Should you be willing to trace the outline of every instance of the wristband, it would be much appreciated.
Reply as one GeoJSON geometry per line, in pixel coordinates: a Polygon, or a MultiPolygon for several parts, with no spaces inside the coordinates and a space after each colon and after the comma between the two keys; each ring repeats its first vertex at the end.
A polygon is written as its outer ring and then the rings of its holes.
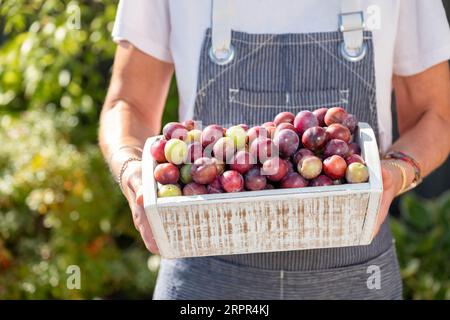
{"type": "Polygon", "coordinates": [[[407,191],[407,176],[405,168],[400,164],[392,159],[393,160],[388,160],[385,162],[397,168],[401,171],[402,179],[402,185],[399,191],[397,192],[396,196],[397,196],[407,191]]]}
{"type": "Polygon", "coordinates": [[[405,154],[405,153],[398,151],[390,151],[382,158],[385,159],[396,159],[404,161],[408,163],[414,168],[415,176],[413,181],[409,186],[405,188],[402,193],[410,190],[414,188],[421,183],[423,179],[422,179],[420,166],[418,162],[413,158],[410,156],[405,154]]]}

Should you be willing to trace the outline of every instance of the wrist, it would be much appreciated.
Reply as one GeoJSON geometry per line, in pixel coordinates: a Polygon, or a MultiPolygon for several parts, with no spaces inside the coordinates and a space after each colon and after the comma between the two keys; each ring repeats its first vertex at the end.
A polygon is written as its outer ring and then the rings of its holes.
{"type": "Polygon", "coordinates": [[[138,147],[125,145],[115,149],[110,155],[107,162],[111,172],[116,181],[117,181],[119,175],[123,165],[125,161],[130,158],[137,158],[142,159],[142,150],[138,147]]]}
{"type": "Polygon", "coordinates": [[[129,199],[130,191],[136,192],[136,190],[134,190],[135,184],[136,179],[136,175],[141,175],[141,160],[135,159],[137,160],[132,160],[128,162],[123,171],[120,181],[120,183],[118,182],[124,195],[129,199]]]}
{"type": "Polygon", "coordinates": [[[403,165],[409,177],[411,176],[411,168],[413,177],[409,183],[407,188],[403,189],[401,193],[408,191],[416,186],[422,182],[422,172],[420,163],[412,156],[400,151],[391,150],[384,155],[382,159],[387,159],[396,160],[403,165]]]}
{"type": "Polygon", "coordinates": [[[391,171],[393,187],[395,191],[395,195],[399,195],[406,191],[413,181],[414,179],[414,168],[410,164],[405,161],[398,159],[383,159],[382,162],[383,165],[389,168],[390,173],[391,171]]]}
{"type": "Polygon", "coordinates": [[[139,167],[141,162],[141,158],[139,157],[128,157],[122,164],[119,173],[117,177],[117,181],[122,191],[124,192],[126,188],[129,176],[125,176],[126,171],[130,172],[136,172],[130,169],[133,165],[133,163],[139,163],[139,167]],[[125,184],[124,182],[125,179],[125,184]]]}

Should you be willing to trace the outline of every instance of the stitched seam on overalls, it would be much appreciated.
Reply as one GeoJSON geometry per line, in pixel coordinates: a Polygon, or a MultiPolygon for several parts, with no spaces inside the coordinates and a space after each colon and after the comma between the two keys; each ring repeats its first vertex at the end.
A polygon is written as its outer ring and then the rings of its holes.
{"type": "MultiPolygon", "coordinates": [[[[356,62],[352,62],[338,58],[338,57],[321,45],[320,41],[317,41],[317,44],[319,44],[322,50],[323,50],[330,56],[339,63],[341,64],[353,74],[358,78],[360,79],[363,84],[367,87],[371,89],[375,89],[373,85],[369,83],[362,77],[356,72],[354,70],[351,66],[351,65],[355,65],[356,66],[366,60],[364,58],[360,61],[356,62]]],[[[306,34],[306,36],[310,37],[315,41],[313,37],[306,34]]]]}
{"type": "MultiPolygon", "coordinates": [[[[270,41],[276,36],[274,35],[273,37],[269,38],[264,42],[262,42],[260,46],[254,49],[253,49],[248,53],[239,59],[238,60],[234,60],[229,66],[227,66],[217,74],[214,78],[208,79],[202,87],[198,90],[195,97],[196,100],[199,95],[201,96],[205,92],[207,88],[219,78],[232,68],[236,66],[242,61],[246,59],[250,56],[254,54],[261,49],[270,41]]],[[[199,107],[198,114],[201,115],[203,110],[203,102],[199,107]]]]}
{"type": "Polygon", "coordinates": [[[341,101],[342,101],[346,103],[350,102],[349,101],[350,95],[350,89],[340,89],[339,92],[341,101]]]}
{"type": "MultiPolygon", "coordinates": [[[[272,42],[266,44],[268,45],[298,45],[315,44],[333,42],[339,42],[344,40],[341,38],[334,38],[336,39],[331,39],[317,40],[319,39],[309,41],[291,42],[272,42]]],[[[265,39],[261,41],[248,41],[240,39],[234,38],[232,37],[231,41],[234,42],[238,42],[247,44],[252,45],[258,45],[266,41],[265,39]]],[[[366,36],[362,39],[367,40],[372,39],[372,37],[366,36]]],[[[211,38],[211,36],[207,35],[208,38],[211,38]]]]}
{"type": "MultiPolygon", "coordinates": [[[[340,105],[348,105],[350,97],[350,89],[336,89],[339,93],[339,99],[341,100],[336,101],[326,102],[315,104],[291,105],[287,104],[289,103],[283,104],[272,105],[268,104],[254,104],[242,101],[239,100],[238,96],[241,91],[235,88],[229,88],[228,93],[228,103],[232,103],[253,108],[280,108],[291,109],[319,107],[331,106],[340,105]]],[[[260,95],[271,94],[270,92],[264,92],[260,95]]],[[[310,93],[320,93],[320,91],[313,91],[310,93]]],[[[287,98],[289,96],[287,92],[287,98]]]]}
{"type": "Polygon", "coordinates": [[[252,104],[244,102],[233,100],[229,100],[230,103],[232,103],[250,107],[261,108],[284,108],[288,109],[297,108],[318,107],[323,106],[329,106],[343,104],[348,104],[348,101],[339,101],[327,103],[313,105],[307,104],[309,105],[296,105],[288,106],[280,104],[278,105],[268,105],[252,104]]]}

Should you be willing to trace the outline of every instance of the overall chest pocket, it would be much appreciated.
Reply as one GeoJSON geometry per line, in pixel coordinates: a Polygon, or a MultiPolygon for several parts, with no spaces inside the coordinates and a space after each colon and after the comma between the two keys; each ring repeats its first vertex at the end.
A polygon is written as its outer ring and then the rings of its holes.
{"type": "Polygon", "coordinates": [[[295,114],[303,110],[314,110],[323,107],[341,106],[347,109],[349,98],[349,88],[339,89],[333,89],[298,92],[264,92],[230,88],[228,94],[228,104],[227,117],[232,124],[243,123],[250,125],[258,125],[268,121],[272,121],[279,112],[288,111],[295,114]]]}

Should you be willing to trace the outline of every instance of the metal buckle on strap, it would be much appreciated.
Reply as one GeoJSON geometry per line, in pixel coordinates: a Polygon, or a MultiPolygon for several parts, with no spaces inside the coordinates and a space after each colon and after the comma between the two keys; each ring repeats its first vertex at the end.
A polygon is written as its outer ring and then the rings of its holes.
{"type": "Polygon", "coordinates": [[[209,55],[210,59],[215,63],[219,65],[225,65],[229,63],[233,60],[235,54],[235,50],[232,44],[228,49],[218,49],[214,50],[214,48],[210,46],[209,55]]]}
{"type": "Polygon", "coordinates": [[[363,11],[356,11],[354,12],[340,13],[338,17],[339,21],[339,29],[341,32],[345,32],[363,30],[365,29],[365,24],[364,15],[363,11]],[[360,19],[360,23],[356,26],[346,28],[344,24],[343,17],[349,16],[353,16],[351,15],[359,15],[360,19]]]}
{"type": "Polygon", "coordinates": [[[363,11],[353,11],[339,14],[339,29],[343,34],[344,41],[340,45],[340,52],[343,57],[347,60],[353,62],[359,61],[363,59],[367,51],[367,46],[364,42],[363,36],[363,32],[365,28],[364,14],[363,11]]]}
{"type": "Polygon", "coordinates": [[[367,44],[363,42],[361,47],[354,50],[350,50],[346,47],[345,42],[341,42],[340,45],[340,52],[343,57],[347,60],[351,62],[357,62],[361,60],[365,57],[367,50],[367,44]]]}

